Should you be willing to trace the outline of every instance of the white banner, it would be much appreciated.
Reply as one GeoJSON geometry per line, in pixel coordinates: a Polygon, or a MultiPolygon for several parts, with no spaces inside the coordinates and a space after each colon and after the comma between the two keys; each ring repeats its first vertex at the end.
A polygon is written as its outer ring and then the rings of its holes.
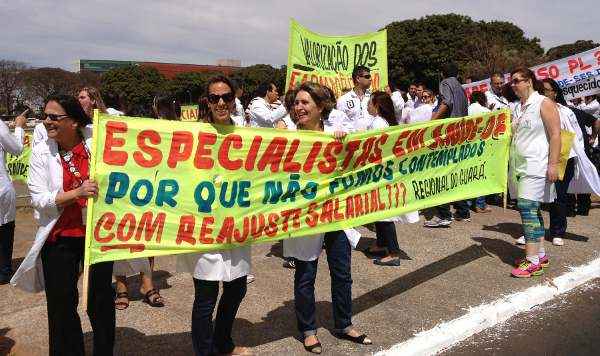
{"type": "MultiPolygon", "coordinates": [[[[531,67],[537,78],[542,79],[551,78],[557,81],[561,88],[567,87],[581,81],[586,81],[589,77],[600,76],[600,46],[593,49],[561,59],[531,67]]],[[[472,91],[487,91],[490,87],[490,78],[484,80],[462,85],[469,97],[472,91]]]]}
{"type": "Polygon", "coordinates": [[[582,97],[593,95],[600,93],[600,75],[593,77],[589,77],[583,81],[580,81],[570,85],[562,88],[563,95],[566,100],[571,100],[582,97]]]}

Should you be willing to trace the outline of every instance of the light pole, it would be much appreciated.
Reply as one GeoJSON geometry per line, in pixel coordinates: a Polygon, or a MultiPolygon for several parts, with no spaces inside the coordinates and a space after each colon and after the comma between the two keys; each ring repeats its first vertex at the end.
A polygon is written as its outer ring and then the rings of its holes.
{"type": "Polygon", "coordinates": [[[192,104],[192,100],[191,91],[188,89],[186,89],[186,93],[187,91],[189,101],[187,102],[190,104],[192,104]]]}

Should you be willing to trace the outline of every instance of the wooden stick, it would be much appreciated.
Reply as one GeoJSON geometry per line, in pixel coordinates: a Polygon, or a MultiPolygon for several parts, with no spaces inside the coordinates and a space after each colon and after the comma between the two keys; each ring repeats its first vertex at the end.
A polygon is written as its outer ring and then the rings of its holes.
{"type": "Polygon", "coordinates": [[[503,193],[503,209],[506,210],[507,208],[507,193],[505,193],[507,192],[503,193]]]}
{"type": "Polygon", "coordinates": [[[85,263],[84,262],[83,279],[83,289],[82,298],[83,298],[82,302],[82,306],[84,310],[87,310],[88,303],[88,299],[89,279],[89,267],[90,266],[85,263]]]}

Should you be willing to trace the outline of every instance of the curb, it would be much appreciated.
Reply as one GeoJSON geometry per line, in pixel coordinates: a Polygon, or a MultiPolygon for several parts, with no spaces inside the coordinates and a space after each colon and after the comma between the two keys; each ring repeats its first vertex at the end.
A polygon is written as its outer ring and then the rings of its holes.
{"type": "Polygon", "coordinates": [[[527,289],[501,298],[493,302],[470,308],[468,313],[456,319],[439,324],[433,328],[419,333],[407,341],[394,345],[390,349],[378,352],[375,356],[410,355],[434,355],[451,347],[455,344],[471,336],[505,321],[512,317],[544,303],[593,279],[600,278],[600,258],[597,258],[589,263],[581,266],[571,267],[571,271],[546,282],[527,289]]]}

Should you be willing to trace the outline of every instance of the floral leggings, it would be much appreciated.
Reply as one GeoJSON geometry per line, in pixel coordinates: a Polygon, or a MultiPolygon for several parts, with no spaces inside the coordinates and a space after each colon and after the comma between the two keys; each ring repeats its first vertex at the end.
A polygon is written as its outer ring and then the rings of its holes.
{"type": "Polygon", "coordinates": [[[537,243],[544,237],[545,233],[543,220],[540,208],[540,202],[519,198],[517,201],[517,206],[519,209],[522,221],[522,226],[524,231],[524,235],[527,243],[537,243]]]}

